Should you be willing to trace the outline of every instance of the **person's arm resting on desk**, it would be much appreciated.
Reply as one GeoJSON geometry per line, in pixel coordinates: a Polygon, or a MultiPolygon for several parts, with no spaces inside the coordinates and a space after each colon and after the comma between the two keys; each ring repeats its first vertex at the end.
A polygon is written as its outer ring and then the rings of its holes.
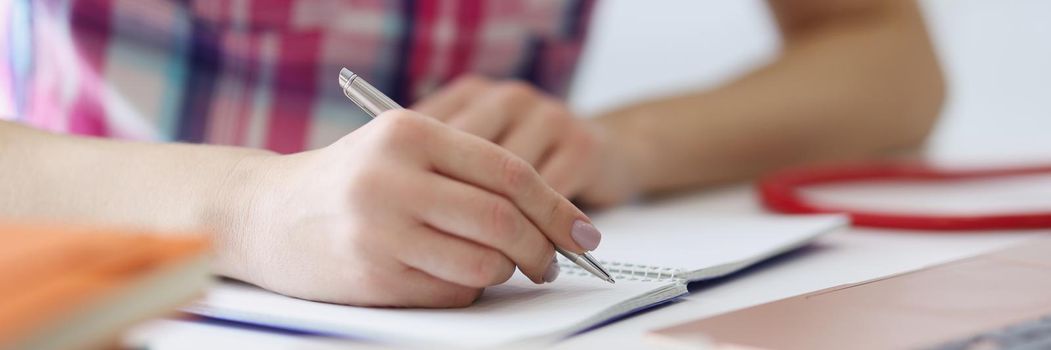
{"type": "Polygon", "coordinates": [[[504,282],[517,268],[536,283],[553,280],[553,242],[575,254],[594,249],[599,242],[598,231],[574,222],[588,218],[545,183],[530,165],[504,149],[411,111],[391,111],[323,149],[288,155],[242,148],[199,145],[140,143],[55,135],[0,121],[0,185],[0,216],[6,218],[135,226],[159,231],[210,230],[215,246],[215,271],[299,298],[358,305],[443,307],[468,305],[477,298],[483,288],[504,282]]]}
{"type": "Polygon", "coordinates": [[[634,193],[651,194],[746,179],[771,169],[796,163],[856,158],[912,150],[921,144],[934,124],[943,99],[942,77],[917,6],[912,0],[769,0],[785,42],[776,61],[720,88],[647,101],[615,110],[592,121],[573,118],[563,104],[520,83],[491,81],[476,77],[463,78],[414,107],[453,126],[492,140],[533,163],[554,189],[589,204],[602,206],[622,202],[634,193]]]}
{"type": "Polygon", "coordinates": [[[769,0],[784,38],[783,50],[774,62],[718,89],[655,100],[617,110],[601,118],[599,122],[612,133],[644,192],[664,192],[683,187],[712,184],[752,177],[774,168],[795,163],[857,158],[912,150],[922,144],[937,118],[943,99],[942,77],[917,4],[910,0],[769,0]]]}

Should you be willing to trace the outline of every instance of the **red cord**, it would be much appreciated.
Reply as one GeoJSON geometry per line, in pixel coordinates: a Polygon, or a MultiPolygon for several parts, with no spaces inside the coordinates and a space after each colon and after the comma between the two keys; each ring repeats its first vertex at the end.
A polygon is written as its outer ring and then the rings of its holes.
{"type": "Polygon", "coordinates": [[[875,163],[871,164],[802,168],[790,169],[774,173],[760,180],[758,186],[761,201],[768,209],[779,212],[797,214],[836,213],[848,214],[855,226],[942,231],[1051,228],[1051,212],[1038,212],[1011,214],[973,215],[914,215],[844,209],[817,205],[802,198],[799,188],[811,185],[882,179],[894,179],[924,181],[956,180],[1051,173],[1051,165],[1043,166],[964,170],[937,169],[919,163],[875,163]]]}

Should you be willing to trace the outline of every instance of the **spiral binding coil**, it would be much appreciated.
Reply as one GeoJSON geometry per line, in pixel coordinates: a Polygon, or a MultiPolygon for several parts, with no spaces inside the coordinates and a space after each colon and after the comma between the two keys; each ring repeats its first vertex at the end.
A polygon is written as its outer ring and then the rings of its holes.
{"type": "MultiPolygon", "coordinates": [[[[677,275],[682,271],[674,268],[649,265],[627,263],[614,261],[599,261],[612,276],[616,280],[622,280],[648,282],[659,282],[678,279],[677,275]]],[[[563,272],[567,274],[581,276],[591,276],[591,273],[574,264],[560,261],[559,265],[563,272]]]]}

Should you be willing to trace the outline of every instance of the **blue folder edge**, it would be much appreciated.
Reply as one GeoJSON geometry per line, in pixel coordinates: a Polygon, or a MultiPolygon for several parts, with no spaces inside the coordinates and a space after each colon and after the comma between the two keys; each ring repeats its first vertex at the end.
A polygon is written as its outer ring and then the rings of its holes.
{"type": "MultiPolygon", "coordinates": [[[[225,327],[253,331],[294,336],[323,337],[368,342],[376,342],[375,339],[347,334],[325,332],[304,328],[296,328],[260,322],[252,322],[236,319],[202,315],[180,311],[176,320],[214,326],[225,327]]],[[[630,317],[663,307],[679,301],[683,296],[688,295],[688,290],[683,293],[668,299],[652,304],[642,306],[578,331],[560,339],[565,339],[597,329],[630,317]]]]}

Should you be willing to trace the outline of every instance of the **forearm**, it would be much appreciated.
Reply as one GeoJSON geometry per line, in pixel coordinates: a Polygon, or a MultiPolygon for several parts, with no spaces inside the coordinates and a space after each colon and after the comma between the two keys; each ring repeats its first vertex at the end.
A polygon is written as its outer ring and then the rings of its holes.
{"type": "Polygon", "coordinates": [[[268,153],[262,151],[240,148],[196,145],[144,143],[55,135],[5,122],[0,123],[0,174],[0,216],[12,219],[128,226],[158,231],[216,231],[231,226],[230,211],[237,206],[235,202],[240,194],[236,192],[244,178],[235,173],[238,162],[248,156],[268,153]]]}
{"type": "Polygon", "coordinates": [[[872,13],[797,29],[787,34],[785,48],[775,62],[714,91],[695,93],[650,101],[609,113],[599,120],[613,134],[645,192],[657,192],[747,178],[772,168],[800,162],[840,159],[905,150],[920,145],[936,120],[942,98],[941,76],[918,12],[906,9],[904,13],[872,13]]]}

